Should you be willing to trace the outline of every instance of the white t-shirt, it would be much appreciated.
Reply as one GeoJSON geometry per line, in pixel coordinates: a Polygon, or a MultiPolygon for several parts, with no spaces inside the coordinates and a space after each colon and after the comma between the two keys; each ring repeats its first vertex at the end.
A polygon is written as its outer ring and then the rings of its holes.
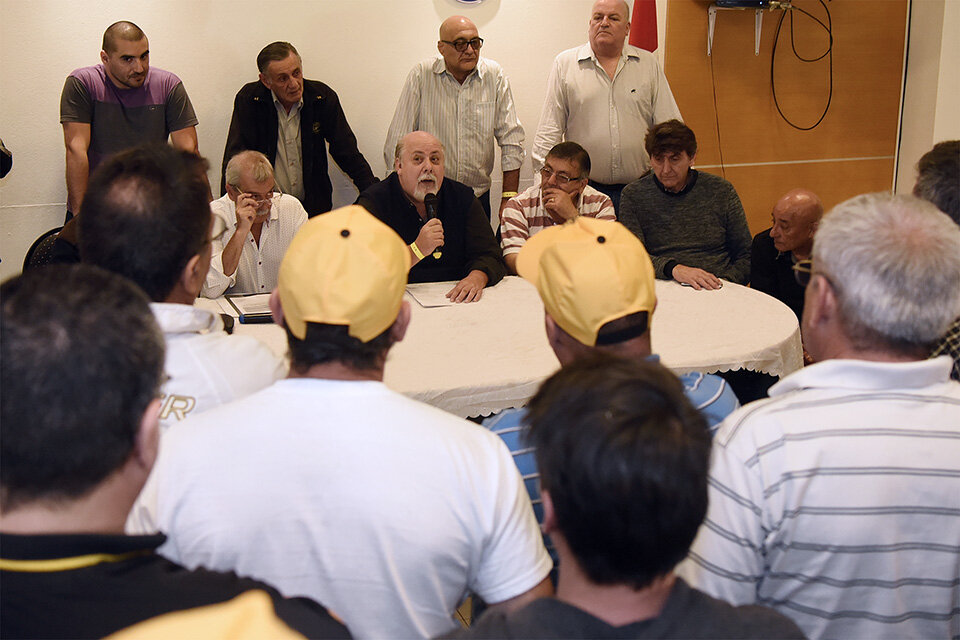
{"type": "Polygon", "coordinates": [[[395,393],[380,382],[286,379],[252,396],[197,417],[165,441],[157,468],[159,526],[170,536],[160,553],[187,566],[229,570],[268,581],[288,596],[307,595],[335,611],[357,637],[431,637],[457,628],[452,615],[469,590],[492,604],[525,593],[545,578],[551,567],[526,491],[508,450],[498,437],[481,427],[395,393]]]}

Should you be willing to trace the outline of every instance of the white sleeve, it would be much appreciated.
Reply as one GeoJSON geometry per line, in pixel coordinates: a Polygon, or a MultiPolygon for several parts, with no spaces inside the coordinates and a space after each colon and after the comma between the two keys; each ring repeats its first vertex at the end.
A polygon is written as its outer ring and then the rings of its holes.
{"type": "Polygon", "coordinates": [[[763,512],[764,505],[763,484],[758,471],[751,467],[731,448],[715,440],[709,480],[709,505],[706,518],[700,528],[687,557],[677,568],[677,573],[695,588],[736,605],[756,603],[758,585],[764,574],[764,557],[763,548],[765,536],[763,512]]]}
{"type": "Polygon", "coordinates": [[[204,283],[201,289],[201,297],[216,298],[223,295],[226,290],[236,284],[236,276],[238,269],[230,276],[223,274],[222,255],[224,246],[229,239],[227,235],[230,230],[215,208],[212,215],[213,221],[211,244],[211,263],[204,283]]]}
{"type": "Polygon", "coordinates": [[[525,137],[524,130],[518,118],[508,78],[500,68],[497,79],[497,96],[494,135],[501,150],[501,166],[503,172],[519,169],[522,164],[524,156],[524,143],[525,137]]]}
{"type": "Polygon", "coordinates": [[[493,479],[497,484],[489,494],[484,508],[493,510],[489,519],[492,524],[491,530],[484,533],[486,542],[482,552],[480,565],[469,587],[489,604],[496,604],[523,594],[537,586],[550,573],[552,562],[543,544],[542,535],[534,514],[530,499],[518,470],[507,447],[499,437],[490,433],[496,449],[493,479]]]}
{"type": "Polygon", "coordinates": [[[532,152],[534,172],[543,165],[547,153],[557,144],[562,141],[566,130],[567,112],[565,93],[563,89],[559,58],[555,60],[547,81],[546,94],[537,131],[534,138],[532,152]]]}
{"type": "Polygon", "coordinates": [[[663,122],[673,119],[677,119],[682,121],[682,117],[665,75],[659,64],[657,66],[657,82],[653,84],[654,90],[654,95],[652,96],[653,112],[654,121],[650,126],[663,122]]]}
{"type": "Polygon", "coordinates": [[[392,121],[388,130],[383,152],[385,164],[388,174],[394,170],[394,162],[396,145],[400,138],[408,133],[417,130],[418,126],[421,95],[420,94],[420,76],[423,64],[418,64],[409,73],[401,92],[392,121]]]}

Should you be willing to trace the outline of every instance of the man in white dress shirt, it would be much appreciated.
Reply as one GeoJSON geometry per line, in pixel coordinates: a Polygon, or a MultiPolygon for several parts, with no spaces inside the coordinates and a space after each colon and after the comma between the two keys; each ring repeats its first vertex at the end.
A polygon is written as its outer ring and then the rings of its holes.
{"type": "Polygon", "coordinates": [[[639,178],[651,166],[643,144],[647,130],[655,124],[681,116],[662,69],[653,53],[625,44],[630,27],[630,10],[625,0],[597,0],[593,6],[589,26],[589,43],[562,52],[556,57],[547,82],[546,96],[532,151],[535,170],[541,167],[548,152],[561,140],[571,140],[583,146],[590,155],[593,164],[590,185],[609,196],[619,212],[619,193],[625,185],[639,178]]]}
{"type": "Polygon", "coordinates": [[[769,398],[748,404],[725,419],[714,439],[707,517],[679,573],[695,587],[734,604],[762,603],[792,617],[809,638],[955,638],[960,624],[960,384],[948,379],[952,361],[946,357],[927,359],[930,346],[960,312],[960,228],[930,204],[910,196],[871,193],[841,203],[824,217],[814,237],[812,261],[800,261],[794,269],[807,277],[802,324],[805,345],[816,363],[788,376],[769,389],[769,398]]]}
{"type": "Polygon", "coordinates": [[[227,293],[270,293],[276,286],[280,262],[293,237],[307,219],[307,212],[295,197],[275,192],[276,185],[272,165],[262,153],[247,150],[236,154],[227,164],[225,175],[227,194],[209,204],[214,216],[212,233],[213,243],[213,255],[210,271],[203,289],[203,296],[214,298],[227,293]]]}
{"type": "Polygon", "coordinates": [[[501,149],[502,181],[502,198],[498,210],[502,210],[508,199],[518,194],[520,168],[524,155],[524,131],[517,117],[509,81],[500,65],[479,55],[483,40],[473,22],[462,16],[453,16],[441,23],[438,47],[441,56],[422,61],[411,70],[404,85],[384,146],[384,160],[389,172],[393,169],[397,142],[406,134],[418,130],[429,132],[440,140],[446,151],[445,175],[471,187],[488,215],[491,211],[490,201],[491,173],[494,167],[494,139],[501,149]]]}

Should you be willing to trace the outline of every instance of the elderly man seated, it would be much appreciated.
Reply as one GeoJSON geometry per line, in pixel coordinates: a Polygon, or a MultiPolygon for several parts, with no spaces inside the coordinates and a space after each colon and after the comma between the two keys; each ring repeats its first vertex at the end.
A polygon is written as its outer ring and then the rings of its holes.
{"type": "Polygon", "coordinates": [[[574,142],[560,142],[550,150],[540,171],[541,181],[508,201],[500,214],[501,244],[506,264],[511,273],[516,273],[517,254],[531,236],[545,228],[565,222],[581,215],[601,219],[616,220],[613,204],[609,197],[588,185],[591,163],[589,155],[583,147],[574,142]]]}
{"type": "Polygon", "coordinates": [[[823,213],[823,205],[815,193],[805,189],[794,189],[783,196],[775,205],[771,215],[773,226],[757,234],[754,238],[751,251],[751,286],[780,300],[794,311],[798,319],[802,317],[804,298],[804,287],[799,286],[792,267],[799,261],[809,259],[813,245],[813,237],[823,213]]]}
{"type": "Polygon", "coordinates": [[[720,278],[746,285],[750,279],[750,254],[751,236],[740,200],[732,184],[720,177],[692,169],[697,149],[697,142],[693,131],[678,120],[670,120],[651,127],[645,138],[645,147],[651,159],[653,172],[631,183],[623,189],[619,214],[620,221],[642,240],[653,261],[657,278],[672,279],[696,289],[716,289],[721,287],[720,278]]]}
{"type": "Polygon", "coordinates": [[[277,193],[273,169],[268,159],[262,153],[247,150],[234,155],[227,164],[225,176],[227,194],[209,204],[214,214],[212,233],[213,257],[202,295],[213,298],[225,293],[268,293],[276,287],[280,262],[293,237],[309,216],[301,204],[294,196],[277,193]]]}
{"type": "Polygon", "coordinates": [[[470,187],[451,179],[444,179],[444,147],[436,137],[423,131],[415,131],[404,136],[396,146],[394,171],[383,181],[368,188],[361,193],[357,202],[396,231],[408,246],[413,265],[409,272],[409,282],[431,282],[458,280],[457,284],[448,292],[447,297],[456,302],[472,302],[480,299],[484,287],[497,284],[507,272],[488,218],[470,187]]]}

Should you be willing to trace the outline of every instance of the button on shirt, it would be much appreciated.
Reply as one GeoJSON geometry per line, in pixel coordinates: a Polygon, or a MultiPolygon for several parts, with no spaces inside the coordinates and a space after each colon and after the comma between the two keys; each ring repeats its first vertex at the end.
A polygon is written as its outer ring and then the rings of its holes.
{"type": "Polygon", "coordinates": [[[226,195],[210,204],[214,217],[212,241],[212,256],[211,265],[202,292],[202,296],[214,298],[227,293],[269,293],[276,287],[280,263],[286,250],[295,234],[307,219],[307,213],[299,201],[288,193],[274,197],[269,219],[263,223],[259,247],[250,231],[245,240],[237,269],[232,275],[226,276],[223,271],[222,255],[223,249],[232,237],[237,227],[235,203],[226,195]]]}
{"type": "Polygon", "coordinates": [[[302,147],[300,131],[301,119],[302,99],[288,112],[272,92],[278,119],[277,154],[274,160],[275,178],[277,184],[283,192],[289,194],[302,201],[304,197],[302,158],[302,147]]]}
{"type": "Polygon", "coordinates": [[[480,57],[476,68],[461,85],[447,70],[443,57],[423,61],[412,69],[403,88],[385,143],[384,158],[388,171],[393,171],[396,144],[403,135],[416,130],[426,131],[437,137],[445,147],[445,175],[471,187],[477,197],[490,189],[490,175],[494,167],[494,139],[501,148],[501,163],[503,172],[519,169],[524,157],[524,131],[517,117],[509,81],[498,63],[480,57]]]}
{"type": "Polygon", "coordinates": [[[548,79],[546,96],[532,151],[535,169],[542,166],[547,153],[562,140],[577,142],[587,150],[591,159],[591,179],[603,184],[625,184],[637,179],[649,168],[649,158],[644,147],[644,138],[650,126],[681,116],[665,76],[655,56],[646,51],[625,44],[613,81],[609,77],[588,44],[561,52],[555,60],[548,79]]]}

